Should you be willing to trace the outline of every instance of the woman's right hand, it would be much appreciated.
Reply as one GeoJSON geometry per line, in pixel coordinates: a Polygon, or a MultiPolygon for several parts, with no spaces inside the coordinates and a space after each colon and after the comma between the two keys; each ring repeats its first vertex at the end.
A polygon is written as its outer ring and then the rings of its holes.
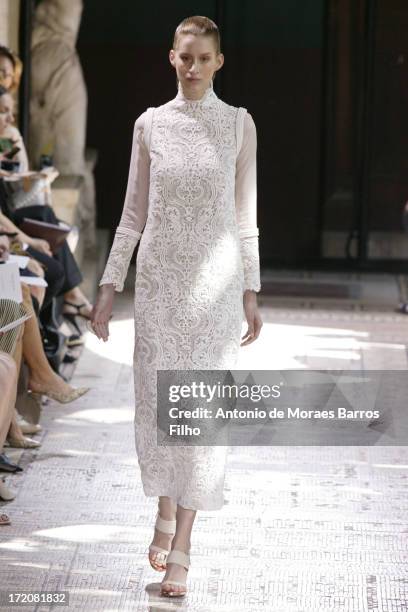
{"type": "Polygon", "coordinates": [[[91,325],[97,337],[105,342],[108,340],[109,334],[109,322],[112,313],[115,290],[113,284],[107,284],[101,286],[98,292],[97,298],[92,310],[91,317],[91,325]]]}
{"type": "Polygon", "coordinates": [[[51,257],[53,256],[50,246],[50,244],[45,240],[37,238],[33,238],[31,236],[28,245],[34,249],[51,257]]]}

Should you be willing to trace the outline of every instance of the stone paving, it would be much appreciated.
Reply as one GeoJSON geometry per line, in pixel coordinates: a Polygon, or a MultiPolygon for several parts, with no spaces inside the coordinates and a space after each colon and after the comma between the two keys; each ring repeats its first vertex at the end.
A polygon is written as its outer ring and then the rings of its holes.
{"type": "MultiPolygon", "coordinates": [[[[92,392],[67,407],[51,402],[42,409],[42,447],[36,451],[25,451],[20,462],[25,471],[6,480],[18,492],[14,501],[3,505],[13,523],[0,529],[0,590],[69,591],[69,606],[61,609],[87,611],[145,611],[182,610],[199,612],[331,612],[402,612],[408,609],[408,512],[408,447],[353,447],[234,447],[230,450],[226,484],[227,503],[220,512],[198,512],[192,542],[192,561],[188,582],[189,594],[182,602],[160,598],[157,591],[163,575],[152,571],[145,555],[151,538],[156,507],[154,500],[143,495],[134,447],[132,389],[132,291],[118,295],[109,343],[103,344],[90,334],[73,382],[92,386],[92,392]]],[[[261,299],[264,326],[260,340],[242,350],[238,369],[328,368],[353,369],[407,369],[408,317],[394,314],[391,309],[376,312],[296,303],[285,304],[261,299]]],[[[60,606],[33,605],[4,607],[9,610],[60,610],[60,606]]]]}

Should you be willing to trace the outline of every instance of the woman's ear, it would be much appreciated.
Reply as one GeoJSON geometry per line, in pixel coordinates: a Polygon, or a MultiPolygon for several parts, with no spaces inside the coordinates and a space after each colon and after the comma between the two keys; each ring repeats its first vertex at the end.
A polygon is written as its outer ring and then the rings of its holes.
{"type": "Polygon", "coordinates": [[[221,53],[219,53],[217,59],[219,64],[218,69],[219,70],[224,64],[224,55],[221,53]]]}
{"type": "Polygon", "coordinates": [[[169,52],[169,58],[170,62],[173,66],[174,68],[175,54],[175,53],[173,49],[172,48],[169,52]]]}

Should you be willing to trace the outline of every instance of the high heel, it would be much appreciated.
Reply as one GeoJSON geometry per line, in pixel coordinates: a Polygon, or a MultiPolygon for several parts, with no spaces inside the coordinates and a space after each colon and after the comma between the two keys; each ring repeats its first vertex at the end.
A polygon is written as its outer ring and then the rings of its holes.
{"type": "MultiPolygon", "coordinates": [[[[169,551],[153,544],[149,545],[149,560],[151,567],[157,571],[165,571],[166,567],[166,559],[169,551]],[[158,553],[152,560],[150,553],[153,552],[158,553]]],[[[166,520],[161,518],[157,511],[155,527],[156,530],[170,535],[174,535],[176,530],[176,520],[166,520]]]]}
{"type": "Polygon", "coordinates": [[[51,399],[55,400],[60,403],[64,404],[69,403],[77,399],[89,391],[91,389],[88,387],[80,387],[78,388],[73,388],[67,393],[53,391],[45,389],[34,391],[30,391],[30,392],[34,399],[40,399],[42,395],[44,395],[51,399]]]}
{"type": "MultiPolygon", "coordinates": [[[[162,596],[173,597],[181,597],[186,595],[187,589],[180,590],[164,589],[165,585],[170,585],[177,586],[186,587],[186,582],[175,581],[169,580],[164,580],[161,584],[161,589],[160,593],[162,596]]],[[[191,564],[189,555],[181,551],[177,550],[171,550],[167,557],[167,564],[172,563],[183,566],[187,571],[191,564]]]]}

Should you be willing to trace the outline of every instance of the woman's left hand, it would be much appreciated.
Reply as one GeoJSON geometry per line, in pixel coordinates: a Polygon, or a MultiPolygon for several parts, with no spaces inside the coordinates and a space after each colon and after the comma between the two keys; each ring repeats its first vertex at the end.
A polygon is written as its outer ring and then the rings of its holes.
{"type": "Polygon", "coordinates": [[[248,345],[257,339],[260,333],[263,323],[258,308],[256,291],[247,290],[244,292],[243,301],[245,314],[248,326],[247,331],[241,339],[242,341],[240,346],[248,345]]]}

